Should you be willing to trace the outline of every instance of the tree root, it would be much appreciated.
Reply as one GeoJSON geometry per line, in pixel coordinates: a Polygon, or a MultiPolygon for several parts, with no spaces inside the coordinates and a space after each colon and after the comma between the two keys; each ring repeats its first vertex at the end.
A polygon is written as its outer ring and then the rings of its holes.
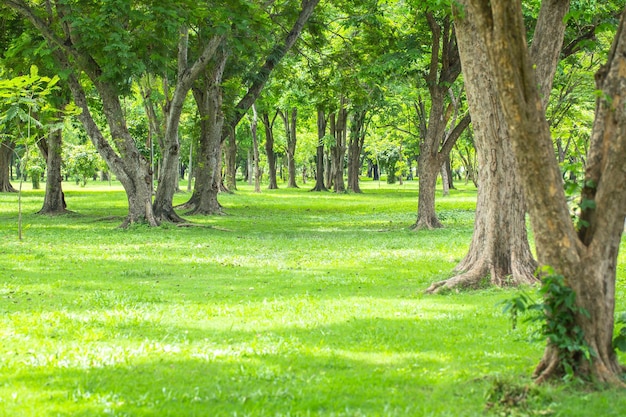
{"type": "Polygon", "coordinates": [[[472,268],[460,274],[445,280],[433,283],[430,287],[426,289],[425,293],[434,294],[447,290],[458,289],[473,289],[481,287],[484,283],[488,282],[492,285],[500,287],[527,285],[533,285],[539,281],[532,273],[531,268],[514,268],[513,274],[507,274],[503,271],[499,271],[482,263],[479,263],[472,268]]]}

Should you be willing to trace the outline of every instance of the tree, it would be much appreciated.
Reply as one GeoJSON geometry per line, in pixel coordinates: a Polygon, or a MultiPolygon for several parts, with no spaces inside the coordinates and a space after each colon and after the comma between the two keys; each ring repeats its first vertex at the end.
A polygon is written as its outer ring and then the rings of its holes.
{"type": "Polygon", "coordinates": [[[135,4],[106,0],[95,2],[46,2],[46,8],[25,0],[8,0],[4,3],[29,21],[47,42],[64,74],[75,103],[81,110],[79,117],[93,144],[124,187],[128,198],[129,213],[122,226],[134,223],[146,223],[155,227],[158,223],[152,208],[151,164],[141,153],[127,126],[121,98],[129,93],[131,80],[140,75],[150,63],[163,63],[159,58],[167,55],[169,40],[177,40],[178,20],[171,17],[185,5],[179,3],[162,2],[159,8],[146,7],[142,4],[135,4]],[[110,136],[104,133],[95,121],[83,82],[82,74],[86,75],[98,94],[109,129],[110,136]]]}
{"type": "MultiPolygon", "coordinates": [[[[520,1],[465,0],[463,13],[465,19],[472,22],[476,30],[475,35],[485,43],[486,53],[484,57],[494,76],[498,99],[511,135],[512,148],[529,211],[540,265],[550,267],[553,273],[565,277],[565,283],[576,295],[575,304],[577,308],[571,312],[571,321],[561,323],[569,333],[581,332],[583,347],[573,352],[549,339],[544,354],[535,372],[538,381],[561,375],[569,369],[576,375],[596,381],[624,386],[621,378],[623,374],[613,347],[616,264],[626,213],[626,174],[623,169],[626,158],[626,107],[621,92],[626,81],[626,9],[623,13],[607,62],[596,74],[597,88],[601,93],[597,99],[596,114],[588,154],[579,225],[573,225],[563,188],[561,172],[554,154],[551,136],[532,61],[526,42],[524,23],[520,1]]],[[[552,25],[558,25],[559,21],[549,20],[552,25]]]]}
{"type": "MultiPolygon", "coordinates": [[[[431,284],[427,291],[436,292],[443,288],[464,287],[475,287],[488,276],[491,285],[518,285],[536,282],[535,272],[536,264],[529,247],[525,219],[526,211],[517,168],[510,142],[510,131],[500,105],[494,98],[499,93],[495,88],[494,75],[484,59],[484,43],[475,36],[476,30],[471,19],[465,19],[462,10],[455,21],[466,88],[475,136],[475,143],[478,162],[478,196],[474,232],[468,255],[455,267],[459,274],[449,279],[431,284]]],[[[533,39],[533,57],[536,63],[537,79],[541,86],[543,96],[547,104],[558,57],[562,46],[565,29],[564,17],[569,7],[569,1],[556,0],[543,3],[533,39]]]]}
{"type": "MultiPolygon", "coordinates": [[[[241,43],[247,38],[242,34],[240,40],[236,35],[226,40],[225,58],[233,51],[238,51],[242,55],[254,52],[248,61],[256,64],[261,56],[266,56],[263,65],[243,65],[234,59],[238,57],[235,53],[232,59],[224,62],[223,81],[217,85],[230,84],[232,79],[242,81],[247,87],[244,92],[231,94],[232,98],[240,97],[236,104],[224,103],[223,113],[220,117],[224,118],[219,141],[212,141],[204,146],[200,144],[198,152],[200,162],[197,167],[197,176],[194,192],[190,200],[184,205],[195,214],[216,214],[222,212],[217,197],[220,185],[216,181],[206,182],[210,179],[218,179],[221,183],[221,172],[217,171],[219,166],[217,159],[211,155],[220,155],[222,145],[260,95],[272,72],[296,42],[320,0],[306,0],[301,3],[301,8],[290,29],[283,38],[277,34],[282,26],[272,26],[270,30],[271,46],[268,51],[258,50],[260,40],[255,35],[255,42],[241,43]],[[251,74],[247,78],[241,74],[251,74]]],[[[249,23],[266,15],[255,8],[246,12],[236,26],[250,35],[249,23]]],[[[267,13],[271,18],[286,15],[291,18],[291,13],[285,13],[294,9],[285,4],[286,10],[276,13],[267,13]]],[[[212,90],[214,94],[219,94],[220,98],[211,98],[214,101],[224,102],[224,92],[222,88],[212,90]]],[[[257,7],[274,7],[274,2],[254,6],[257,7]]],[[[194,89],[194,95],[197,96],[198,89],[194,89]]],[[[220,67],[214,63],[213,68],[220,67]]]]}

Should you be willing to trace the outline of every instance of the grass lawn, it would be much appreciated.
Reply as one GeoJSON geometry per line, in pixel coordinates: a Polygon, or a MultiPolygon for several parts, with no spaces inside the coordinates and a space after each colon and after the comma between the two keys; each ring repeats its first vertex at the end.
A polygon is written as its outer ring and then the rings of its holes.
{"type": "MultiPolygon", "coordinates": [[[[0,417],[132,416],[144,417],[239,416],[478,416],[482,415],[545,416],[626,416],[626,391],[589,389],[573,383],[535,387],[529,378],[542,353],[543,343],[532,340],[533,326],[523,323],[514,331],[498,303],[515,294],[515,290],[491,289],[432,296],[422,293],[432,282],[450,276],[455,265],[466,253],[472,233],[476,190],[461,186],[447,198],[438,196],[437,205],[445,230],[410,232],[417,204],[416,182],[399,186],[365,182],[363,195],[339,195],[282,189],[255,193],[244,183],[236,194],[219,196],[227,215],[211,217],[186,217],[201,227],[117,228],[127,211],[124,193],[119,186],[91,182],[85,189],[65,183],[66,200],[74,215],[52,218],[33,215],[42,205],[44,191],[24,191],[24,241],[17,240],[17,194],[0,194],[0,417]]],[[[618,268],[617,311],[626,311],[626,256],[622,250],[618,268]]],[[[179,194],[176,203],[185,202],[189,194],[179,194]]]]}

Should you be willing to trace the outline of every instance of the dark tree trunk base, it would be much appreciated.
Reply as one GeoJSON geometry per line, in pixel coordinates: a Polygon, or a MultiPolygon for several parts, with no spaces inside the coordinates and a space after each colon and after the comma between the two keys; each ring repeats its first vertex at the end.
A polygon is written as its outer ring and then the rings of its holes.
{"type": "MultiPolygon", "coordinates": [[[[588,362],[582,355],[578,355],[578,369],[577,376],[595,383],[622,388],[626,388],[626,384],[622,379],[625,372],[624,368],[619,364],[614,353],[610,358],[598,357],[593,358],[593,362],[588,362]]],[[[563,367],[560,362],[557,349],[548,345],[543,357],[533,373],[533,377],[538,385],[553,380],[562,379],[565,374],[563,367]]]]}
{"type": "Polygon", "coordinates": [[[491,286],[504,287],[515,287],[523,285],[533,285],[539,282],[534,274],[535,266],[535,262],[514,265],[513,269],[518,272],[512,274],[508,272],[492,267],[485,262],[480,262],[471,269],[448,279],[433,283],[425,292],[431,294],[435,294],[446,290],[461,289],[476,289],[482,287],[487,281],[491,286]]]}
{"type": "Polygon", "coordinates": [[[314,188],[309,191],[312,192],[327,192],[329,191],[323,184],[319,184],[318,182],[314,188]]]}
{"type": "Polygon", "coordinates": [[[35,213],[35,214],[39,215],[52,216],[60,216],[65,215],[76,214],[72,211],[68,210],[64,208],[58,209],[42,208],[41,210],[35,213]]]}
{"type": "Polygon", "coordinates": [[[10,183],[6,183],[0,190],[0,193],[16,193],[18,192],[10,183]]]}
{"type": "Polygon", "coordinates": [[[441,223],[436,216],[431,218],[419,218],[411,227],[412,230],[431,230],[445,227],[441,223]]]}
{"type": "Polygon", "coordinates": [[[185,203],[181,205],[177,206],[177,208],[183,209],[187,210],[184,215],[225,215],[223,208],[216,199],[206,199],[209,201],[202,201],[198,195],[194,195],[185,203]]]}
{"type": "Polygon", "coordinates": [[[123,223],[118,227],[122,229],[126,229],[134,225],[145,224],[151,227],[158,227],[159,225],[155,218],[153,218],[147,219],[146,217],[140,218],[132,218],[131,216],[127,216],[123,222],[123,223]]]}
{"type": "Polygon", "coordinates": [[[158,224],[165,223],[184,223],[187,221],[181,217],[175,212],[173,208],[169,210],[157,210],[155,207],[155,218],[158,224]]]}

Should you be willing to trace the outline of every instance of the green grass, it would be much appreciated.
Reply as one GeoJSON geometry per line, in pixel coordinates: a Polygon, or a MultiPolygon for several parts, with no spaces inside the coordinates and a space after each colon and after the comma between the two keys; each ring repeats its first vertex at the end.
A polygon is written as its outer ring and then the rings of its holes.
{"type": "MultiPolygon", "coordinates": [[[[620,390],[590,390],[571,384],[533,388],[517,406],[487,408],[487,402],[507,397],[506,390],[531,384],[530,375],[542,352],[544,344],[531,341],[532,330],[525,325],[513,332],[498,303],[514,294],[513,290],[490,289],[434,296],[422,295],[431,282],[448,277],[458,261],[466,254],[472,231],[476,190],[462,187],[447,198],[438,197],[437,207],[446,229],[413,233],[408,227],[415,221],[416,183],[401,186],[364,182],[365,195],[334,195],[282,189],[254,194],[246,184],[236,194],[219,196],[227,216],[186,218],[203,227],[117,228],[126,212],[126,201],[120,187],[94,183],[83,189],[65,183],[66,199],[74,215],[50,218],[33,215],[42,205],[43,191],[25,191],[24,241],[17,241],[17,195],[0,194],[0,416],[22,417],[93,416],[461,416],[487,415],[624,416],[626,397],[620,390]]],[[[617,311],[626,311],[626,259],[622,252],[618,269],[617,311]]],[[[187,194],[176,195],[177,202],[185,202],[187,194]]]]}

